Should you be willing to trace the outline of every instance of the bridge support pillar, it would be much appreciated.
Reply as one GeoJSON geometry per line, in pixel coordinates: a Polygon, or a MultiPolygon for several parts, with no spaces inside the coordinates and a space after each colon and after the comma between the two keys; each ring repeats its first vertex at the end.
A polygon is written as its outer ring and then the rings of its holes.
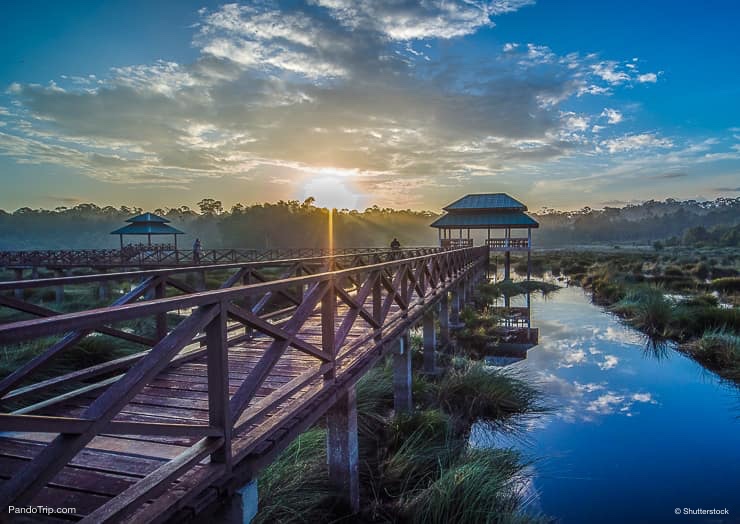
{"type": "Polygon", "coordinates": [[[455,328],[460,328],[460,321],[461,297],[461,289],[462,285],[460,284],[455,288],[453,289],[452,294],[451,302],[450,327],[455,328]]]}
{"type": "MultiPolygon", "coordinates": [[[[64,285],[59,285],[55,287],[55,302],[57,306],[61,305],[64,300],[64,285]]],[[[65,276],[64,270],[56,270],[55,275],[60,278],[65,276]]]]}
{"type": "Polygon", "coordinates": [[[39,270],[38,266],[33,266],[31,270],[31,278],[34,279],[34,280],[39,278],[39,270]]]}
{"type": "Polygon", "coordinates": [[[431,374],[436,373],[436,329],[433,310],[429,310],[423,317],[423,355],[424,359],[423,364],[423,371],[431,374]]]}
{"type": "Polygon", "coordinates": [[[410,339],[408,331],[397,340],[397,346],[393,352],[393,379],[394,401],[394,408],[396,413],[411,412],[413,408],[412,399],[412,387],[411,354],[410,339]]]}
{"type": "MultiPolygon", "coordinates": [[[[15,280],[18,281],[23,280],[23,270],[24,269],[18,268],[14,270],[15,278],[15,280]]],[[[14,297],[18,299],[23,299],[24,295],[24,290],[21,288],[18,288],[14,289],[14,297]]]]}
{"type": "Polygon", "coordinates": [[[334,485],[346,498],[350,508],[355,513],[359,511],[359,468],[356,395],[355,388],[351,387],[347,392],[341,395],[327,413],[327,449],[328,467],[330,480],[334,485]]]}
{"type": "Polygon", "coordinates": [[[511,255],[510,251],[507,250],[505,253],[504,270],[504,279],[506,280],[510,279],[510,269],[511,255]]]}
{"type": "Polygon", "coordinates": [[[450,333],[449,326],[450,322],[449,313],[449,301],[447,292],[443,292],[441,298],[439,306],[440,343],[442,347],[447,347],[450,342],[450,333]]]}
{"type": "MultiPolygon", "coordinates": [[[[110,281],[105,280],[99,283],[98,292],[98,297],[100,301],[108,300],[110,296],[110,281]]],[[[105,269],[101,269],[98,271],[102,274],[105,274],[107,272],[105,269]]]]}
{"type": "Polygon", "coordinates": [[[206,289],[206,276],[205,271],[198,271],[196,274],[197,281],[196,285],[196,289],[199,291],[205,291],[206,289]]]}

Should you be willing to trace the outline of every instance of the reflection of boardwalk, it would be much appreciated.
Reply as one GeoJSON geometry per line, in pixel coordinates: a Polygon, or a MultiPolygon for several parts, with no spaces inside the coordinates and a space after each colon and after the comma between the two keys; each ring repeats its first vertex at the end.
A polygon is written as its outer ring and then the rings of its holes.
{"type": "Polygon", "coordinates": [[[500,318],[498,331],[500,335],[500,343],[487,355],[486,362],[496,366],[506,366],[522,360],[526,359],[528,350],[535,346],[539,343],[539,329],[531,327],[531,312],[530,297],[526,296],[526,306],[509,307],[510,300],[507,296],[505,300],[506,306],[492,308],[496,315],[500,318]]]}
{"type": "MultiPolygon", "coordinates": [[[[433,305],[442,304],[441,328],[447,327],[447,293],[482,276],[488,256],[487,248],[471,248],[425,255],[346,269],[242,286],[239,272],[228,279],[233,287],[119,305],[0,326],[0,342],[5,344],[65,333],[82,337],[113,325],[179,311],[193,311],[174,328],[160,333],[150,351],[76,372],[77,389],[9,414],[0,414],[1,504],[73,507],[89,523],[127,519],[147,522],[199,511],[220,495],[248,481],[297,435],[329,411],[329,432],[345,439],[329,457],[338,486],[348,479],[349,466],[351,433],[346,407],[354,398],[352,386],[383,353],[393,350],[410,364],[410,355],[396,341],[424,317],[425,332],[433,305]],[[258,311],[277,296],[293,305],[264,314],[258,311]]],[[[20,397],[17,388],[5,396],[20,397]]]]}

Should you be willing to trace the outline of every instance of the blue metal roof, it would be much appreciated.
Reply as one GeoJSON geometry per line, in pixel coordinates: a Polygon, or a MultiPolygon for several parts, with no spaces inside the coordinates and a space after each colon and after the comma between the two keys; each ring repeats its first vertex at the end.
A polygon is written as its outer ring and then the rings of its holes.
{"type": "Polygon", "coordinates": [[[152,213],[148,212],[128,219],[127,218],[126,222],[135,223],[166,223],[171,222],[167,219],[152,213]]]}
{"type": "Polygon", "coordinates": [[[446,211],[454,212],[455,211],[465,211],[486,210],[495,212],[504,211],[526,211],[527,207],[517,200],[504,193],[491,193],[489,194],[471,194],[463,197],[443,208],[446,211]]]}
{"type": "Polygon", "coordinates": [[[127,235],[148,235],[183,234],[185,233],[171,226],[160,223],[134,223],[125,226],[114,231],[110,234],[127,235]]]}
{"type": "Polygon", "coordinates": [[[523,212],[490,212],[488,213],[475,213],[447,214],[434,221],[430,227],[443,228],[471,228],[475,229],[517,227],[522,228],[539,228],[539,223],[523,212]]]}

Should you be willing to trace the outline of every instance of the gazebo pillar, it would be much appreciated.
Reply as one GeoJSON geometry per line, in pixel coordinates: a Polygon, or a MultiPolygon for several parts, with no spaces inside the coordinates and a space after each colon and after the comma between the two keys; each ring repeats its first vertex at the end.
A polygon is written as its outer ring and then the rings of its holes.
{"type": "Polygon", "coordinates": [[[528,232],[527,255],[527,280],[529,281],[531,278],[531,274],[532,270],[531,265],[531,243],[532,239],[531,228],[528,228],[528,232]]]}

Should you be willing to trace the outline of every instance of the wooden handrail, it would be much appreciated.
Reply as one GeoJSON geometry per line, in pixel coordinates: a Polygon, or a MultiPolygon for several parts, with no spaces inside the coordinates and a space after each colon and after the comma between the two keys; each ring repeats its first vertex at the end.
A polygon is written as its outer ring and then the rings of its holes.
{"type": "Polygon", "coordinates": [[[354,257],[361,256],[384,255],[407,259],[409,254],[421,251],[427,255],[441,250],[437,247],[424,247],[397,251],[366,248],[369,250],[342,254],[292,258],[275,259],[217,264],[202,264],[179,267],[130,271],[123,271],[112,273],[99,273],[84,275],[5,281],[0,281],[0,292],[18,289],[27,289],[49,287],[64,285],[87,284],[109,281],[136,280],[154,276],[169,276],[186,273],[221,270],[249,268],[256,269],[265,267],[286,266],[294,265],[298,263],[307,264],[324,263],[329,260],[350,260],[354,257]]]}
{"type": "MultiPolygon", "coordinates": [[[[232,436],[247,429],[270,413],[269,423],[257,433],[266,438],[293,413],[275,411],[301,390],[300,400],[290,404],[292,410],[305,405],[317,395],[357,379],[358,360],[347,360],[382,346],[417,320],[426,306],[454,287],[472,271],[479,271],[489,258],[487,246],[443,251],[348,268],[257,283],[241,284],[246,273],[234,275],[224,283],[224,288],[107,307],[0,325],[0,343],[12,343],[60,333],[89,331],[120,322],[180,310],[193,311],[142,356],[123,360],[114,366],[125,373],[108,382],[98,397],[77,417],[42,417],[25,414],[0,415],[0,431],[34,431],[48,424],[44,431],[61,433],[48,446],[0,488],[0,505],[29,503],[42,487],[96,436],[103,434],[127,434],[206,437],[91,515],[107,519],[127,512],[125,504],[148,498],[164,484],[207,455],[220,472],[229,472],[233,463],[232,436]],[[188,354],[207,354],[206,369],[208,376],[208,425],[145,423],[112,420],[143,388],[197,340],[205,341],[205,347],[188,354]],[[229,397],[229,319],[272,341],[248,374],[240,381],[235,394],[229,397]],[[315,362],[314,367],[254,403],[256,394],[289,346],[297,349],[315,362]],[[296,301],[296,307],[284,309],[284,318],[270,323],[259,311],[269,297],[280,295],[296,301]],[[320,314],[321,342],[310,342],[299,335],[308,318],[320,314]],[[350,339],[348,335],[359,319],[367,326],[350,339]]],[[[301,265],[295,265],[289,272],[302,273],[301,265]]],[[[163,286],[164,275],[152,276],[163,286]]],[[[92,376],[81,370],[79,376],[92,376]]],[[[246,452],[242,446],[239,457],[246,452]]]]}

